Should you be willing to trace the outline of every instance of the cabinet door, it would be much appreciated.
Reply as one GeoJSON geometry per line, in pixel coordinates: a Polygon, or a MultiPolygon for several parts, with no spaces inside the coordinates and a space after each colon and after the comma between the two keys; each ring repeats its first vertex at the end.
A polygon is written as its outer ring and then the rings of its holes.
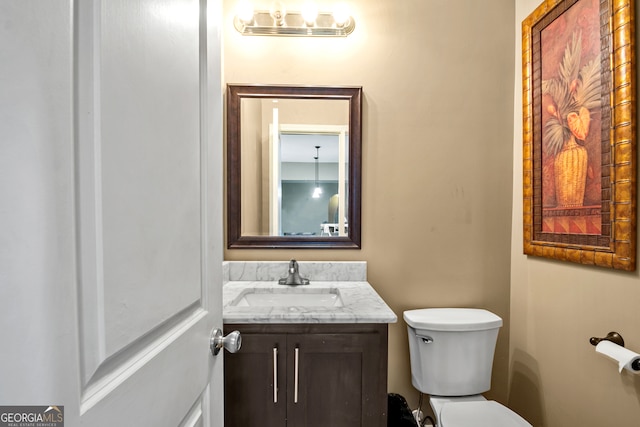
{"type": "Polygon", "coordinates": [[[371,333],[351,334],[331,334],[320,334],[289,335],[287,340],[288,354],[288,368],[287,387],[289,391],[287,411],[288,419],[287,427],[323,427],[386,426],[386,359],[382,359],[380,334],[371,333]],[[380,373],[383,365],[385,371],[380,373]]]}
{"type": "Polygon", "coordinates": [[[285,334],[257,334],[242,332],[242,349],[235,354],[225,353],[225,427],[284,427],[286,418],[286,383],[285,385],[287,359],[285,334]]]}

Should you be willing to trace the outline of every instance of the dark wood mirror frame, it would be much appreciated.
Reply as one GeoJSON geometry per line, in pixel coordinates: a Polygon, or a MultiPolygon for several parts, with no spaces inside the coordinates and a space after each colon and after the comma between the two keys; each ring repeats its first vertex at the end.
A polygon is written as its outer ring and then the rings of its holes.
{"type": "Polygon", "coordinates": [[[307,248],[312,249],[324,248],[337,249],[359,249],[361,245],[361,180],[362,146],[362,87],[352,87],[256,85],[244,85],[228,84],[227,89],[227,127],[226,131],[227,153],[226,160],[227,182],[227,248],[232,249],[280,248],[285,249],[307,248]],[[245,98],[253,99],[266,98],[320,100],[349,100],[349,166],[348,173],[349,183],[347,220],[349,224],[348,236],[243,236],[241,218],[241,101],[245,98]]]}

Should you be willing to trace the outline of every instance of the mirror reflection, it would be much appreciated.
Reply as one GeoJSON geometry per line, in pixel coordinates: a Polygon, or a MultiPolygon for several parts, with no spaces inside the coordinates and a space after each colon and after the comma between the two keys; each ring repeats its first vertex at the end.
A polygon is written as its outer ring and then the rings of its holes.
{"type": "Polygon", "coordinates": [[[255,182],[258,194],[251,191],[243,191],[243,213],[246,219],[242,224],[242,236],[344,236],[348,234],[347,205],[348,183],[348,101],[304,100],[269,99],[246,99],[242,100],[242,181],[248,183],[255,182]],[[260,121],[260,130],[256,133],[254,126],[260,121]]]}
{"type": "Polygon", "coordinates": [[[359,247],[359,229],[360,208],[359,191],[360,169],[360,88],[344,88],[239,86],[229,85],[227,142],[228,146],[228,247],[359,247]]]}
{"type": "Polygon", "coordinates": [[[348,148],[347,131],[344,127],[333,130],[323,130],[308,126],[308,133],[290,132],[283,126],[280,132],[280,178],[277,183],[280,197],[276,202],[280,207],[274,211],[274,227],[270,235],[305,235],[346,236],[348,231],[346,196],[348,190],[345,171],[348,161],[348,148]]]}

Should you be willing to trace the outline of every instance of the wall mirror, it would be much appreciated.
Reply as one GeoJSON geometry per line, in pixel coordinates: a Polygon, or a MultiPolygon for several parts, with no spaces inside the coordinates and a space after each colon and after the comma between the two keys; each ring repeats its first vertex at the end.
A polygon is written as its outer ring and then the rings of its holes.
{"type": "Polygon", "coordinates": [[[227,248],[361,248],[361,135],[362,89],[358,87],[231,85],[227,87],[227,248]]]}

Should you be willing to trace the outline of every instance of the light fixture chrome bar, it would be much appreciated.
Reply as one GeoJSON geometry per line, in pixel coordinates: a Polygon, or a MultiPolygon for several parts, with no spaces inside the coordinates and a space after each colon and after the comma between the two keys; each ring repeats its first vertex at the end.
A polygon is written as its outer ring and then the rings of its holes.
{"type": "Polygon", "coordinates": [[[331,37],[346,37],[354,31],[355,27],[355,20],[350,16],[343,25],[337,24],[332,13],[318,13],[317,17],[313,25],[307,25],[301,13],[295,12],[287,12],[283,25],[277,25],[268,11],[255,11],[252,22],[245,22],[236,15],[234,19],[234,28],[243,35],[266,36],[308,36],[331,37]]]}

